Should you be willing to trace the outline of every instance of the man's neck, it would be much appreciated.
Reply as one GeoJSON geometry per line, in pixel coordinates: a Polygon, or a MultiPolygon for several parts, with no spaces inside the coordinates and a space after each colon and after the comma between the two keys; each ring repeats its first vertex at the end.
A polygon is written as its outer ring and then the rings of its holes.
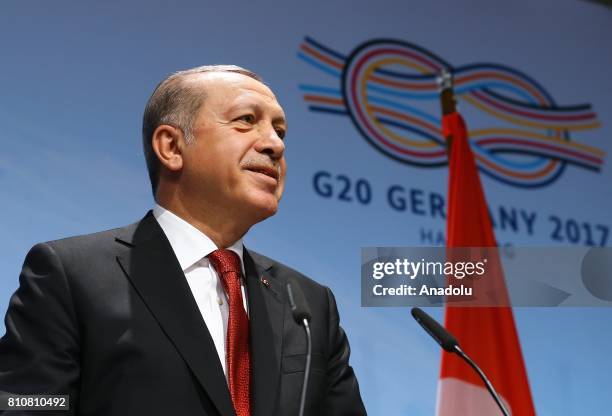
{"type": "Polygon", "coordinates": [[[184,220],[200,231],[212,240],[218,248],[227,248],[244,236],[250,227],[238,223],[232,220],[235,216],[230,212],[218,213],[209,208],[203,207],[197,209],[188,207],[183,204],[157,200],[157,204],[184,220]]]}

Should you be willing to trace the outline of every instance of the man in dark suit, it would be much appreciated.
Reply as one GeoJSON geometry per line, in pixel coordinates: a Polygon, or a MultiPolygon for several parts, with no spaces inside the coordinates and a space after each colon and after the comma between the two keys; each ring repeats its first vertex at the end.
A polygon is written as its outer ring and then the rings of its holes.
{"type": "Polygon", "coordinates": [[[297,414],[305,363],[306,344],[304,331],[292,318],[284,285],[291,279],[298,282],[312,311],[312,366],[305,412],[310,415],[365,415],[356,378],[349,364],[349,348],[331,291],[286,266],[243,248],[242,239],[250,227],[275,213],[282,194],[286,169],[284,155],[285,116],[272,91],[255,74],[236,66],[207,66],[179,72],[162,81],[148,101],[143,120],[143,144],[156,205],[141,221],[123,228],[35,245],[26,257],[18,289],[11,299],[6,318],[6,334],[0,341],[0,391],[21,394],[70,394],[71,415],[213,415],[264,416],[297,414]]]}

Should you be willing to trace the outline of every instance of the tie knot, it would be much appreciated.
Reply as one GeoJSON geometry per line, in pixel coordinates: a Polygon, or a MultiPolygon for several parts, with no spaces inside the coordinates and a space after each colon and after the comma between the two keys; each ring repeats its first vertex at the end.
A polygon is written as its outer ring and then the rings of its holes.
{"type": "Polygon", "coordinates": [[[223,275],[229,272],[236,272],[240,277],[241,271],[241,266],[240,257],[234,252],[230,250],[226,249],[219,249],[214,251],[207,256],[212,265],[219,275],[223,275]]]}

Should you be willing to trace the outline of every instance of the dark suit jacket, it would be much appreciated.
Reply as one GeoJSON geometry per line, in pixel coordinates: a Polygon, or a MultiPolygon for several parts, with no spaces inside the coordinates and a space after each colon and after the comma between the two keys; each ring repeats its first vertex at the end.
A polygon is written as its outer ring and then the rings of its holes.
{"type": "MultiPolygon", "coordinates": [[[[124,228],[35,245],[27,255],[20,278],[20,286],[11,299],[5,321],[7,333],[0,341],[0,391],[24,394],[70,394],[71,414],[108,416],[115,415],[234,415],[231,399],[215,347],[178,262],[160,226],[150,212],[140,222],[124,228]]],[[[284,286],[289,277],[297,278],[312,311],[313,354],[306,415],[365,415],[356,378],[349,364],[349,344],[341,327],[334,298],[331,291],[291,269],[266,257],[245,250],[244,257],[249,307],[252,369],[252,412],[253,416],[290,415],[297,414],[305,362],[306,345],[304,330],[293,321],[284,286]]]]}

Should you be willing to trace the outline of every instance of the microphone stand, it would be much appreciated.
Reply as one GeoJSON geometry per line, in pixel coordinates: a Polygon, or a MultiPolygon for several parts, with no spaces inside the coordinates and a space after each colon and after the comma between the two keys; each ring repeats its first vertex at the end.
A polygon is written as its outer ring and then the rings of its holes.
{"type": "Polygon", "coordinates": [[[307,345],[306,366],[305,368],[298,415],[303,416],[305,407],[306,397],[311,364],[312,350],[312,341],[309,323],[311,317],[309,308],[299,285],[295,281],[293,288],[290,282],[286,286],[289,302],[294,319],[299,325],[303,326],[306,333],[307,345]]]}
{"type": "Polygon", "coordinates": [[[509,412],[508,412],[495,389],[484,373],[472,359],[466,354],[463,351],[458,345],[454,345],[454,351],[476,371],[485,384],[487,389],[494,399],[497,404],[501,410],[504,416],[509,416],[509,412]]]}
{"type": "Polygon", "coordinates": [[[312,342],[310,329],[308,321],[305,317],[302,321],[306,333],[307,341],[307,348],[306,365],[303,382],[299,411],[299,416],[303,416],[304,412],[306,397],[307,390],[309,377],[311,364],[312,346],[312,342]]]}

